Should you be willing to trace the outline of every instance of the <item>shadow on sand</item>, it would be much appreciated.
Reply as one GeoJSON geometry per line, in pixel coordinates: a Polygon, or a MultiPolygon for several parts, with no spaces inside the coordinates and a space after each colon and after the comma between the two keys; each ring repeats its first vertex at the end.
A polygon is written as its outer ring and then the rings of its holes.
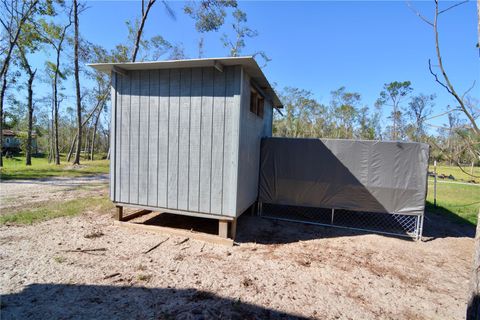
{"type": "MultiPolygon", "coordinates": [[[[284,244],[317,239],[339,237],[355,236],[375,233],[368,231],[354,230],[292,222],[267,219],[257,216],[253,216],[248,212],[242,215],[238,220],[236,243],[246,243],[253,242],[263,244],[284,244]]],[[[473,238],[475,233],[475,226],[465,221],[462,221],[453,213],[448,214],[428,211],[425,215],[423,238],[424,241],[430,241],[438,238],[457,237],[468,237],[473,238]]],[[[156,216],[143,223],[150,225],[156,225],[208,233],[211,234],[217,234],[218,230],[218,224],[217,220],[183,216],[164,213],[156,216]]],[[[413,241],[413,238],[390,235],[381,235],[388,237],[395,237],[407,241],[413,241]]]]}
{"type": "Polygon", "coordinates": [[[297,315],[285,313],[243,302],[237,299],[224,298],[211,293],[194,289],[181,289],[114,286],[85,285],[47,284],[31,284],[18,293],[3,295],[1,301],[1,319],[8,319],[193,319],[308,319],[297,315]]]}

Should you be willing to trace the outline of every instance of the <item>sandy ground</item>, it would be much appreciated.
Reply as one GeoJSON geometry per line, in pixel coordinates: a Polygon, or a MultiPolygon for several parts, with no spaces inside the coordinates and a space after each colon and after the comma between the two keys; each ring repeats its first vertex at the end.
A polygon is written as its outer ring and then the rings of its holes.
{"type": "Polygon", "coordinates": [[[32,206],[50,201],[60,201],[69,200],[80,197],[86,197],[98,194],[98,191],[103,190],[107,187],[109,179],[107,174],[99,175],[70,178],[58,177],[33,180],[20,180],[2,181],[0,184],[0,213],[8,213],[14,211],[18,208],[27,208],[32,206]]]}
{"type": "MultiPolygon", "coordinates": [[[[244,215],[239,219],[236,247],[224,247],[191,239],[123,229],[113,225],[110,212],[91,212],[72,218],[60,218],[30,226],[0,226],[0,265],[1,319],[281,319],[307,318],[326,319],[464,319],[470,265],[473,252],[472,227],[454,225],[438,216],[428,216],[424,241],[419,242],[384,236],[270,220],[244,215]],[[81,249],[98,249],[95,251],[77,252],[81,249]],[[161,242],[156,249],[146,252],[161,242]]],[[[215,230],[216,224],[208,220],[203,224],[215,230]]]]}

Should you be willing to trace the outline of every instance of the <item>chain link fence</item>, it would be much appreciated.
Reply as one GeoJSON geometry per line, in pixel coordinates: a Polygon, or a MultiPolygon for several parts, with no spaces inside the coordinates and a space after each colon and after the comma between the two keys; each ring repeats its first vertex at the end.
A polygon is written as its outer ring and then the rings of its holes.
{"type": "Polygon", "coordinates": [[[335,227],[372,232],[399,236],[410,237],[416,240],[421,239],[423,228],[423,215],[409,215],[382,213],[354,211],[339,209],[316,208],[263,203],[259,203],[259,212],[262,217],[288,221],[335,227]]]}

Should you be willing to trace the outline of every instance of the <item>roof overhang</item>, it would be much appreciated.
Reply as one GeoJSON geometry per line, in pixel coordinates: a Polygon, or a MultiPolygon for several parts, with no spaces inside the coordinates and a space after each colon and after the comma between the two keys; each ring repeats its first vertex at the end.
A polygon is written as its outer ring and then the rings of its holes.
{"type": "Polygon", "coordinates": [[[212,58],[198,59],[172,60],[145,62],[104,63],[94,63],[87,65],[99,71],[107,73],[115,72],[127,76],[129,71],[180,68],[213,67],[222,72],[224,66],[242,66],[256,84],[258,86],[269,96],[275,108],[282,108],[283,106],[280,100],[261,69],[255,60],[252,56],[248,56],[244,57],[234,57],[212,58]]]}

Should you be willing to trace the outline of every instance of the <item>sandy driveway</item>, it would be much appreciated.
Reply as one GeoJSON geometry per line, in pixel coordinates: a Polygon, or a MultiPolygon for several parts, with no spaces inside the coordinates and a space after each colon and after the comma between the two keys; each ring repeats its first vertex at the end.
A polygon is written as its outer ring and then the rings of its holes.
{"type": "Polygon", "coordinates": [[[0,213],[7,213],[19,208],[28,208],[40,203],[51,201],[62,201],[97,194],[99,190],[105,189],[108,185],[108,174],[96,175],[80,177],[56,177],[32,180],[9,180],[0,182],[0,213]]]}
{"type": "Polygon", "coordinates": [[[418,242],[377,235],[270,220],[244,215],[239,220],[237,246],[229,248],[189,239],[125,230],[113,225],[110,212],[89,212],[75,218],[60,218],[30,226],[0,226],[0,261],[1,319],[8,319],[256,319],[289,319],[298,318],[335,319],[463,319],[473,245],[470,228],[452,228],[439,216],[430,216],[426,225],[426,241],[418,242]],[[165,240],[159,247],[145,254],[151,247],[165,240]],[[79,253],[77,249],[98,249],[79,253]]]}

